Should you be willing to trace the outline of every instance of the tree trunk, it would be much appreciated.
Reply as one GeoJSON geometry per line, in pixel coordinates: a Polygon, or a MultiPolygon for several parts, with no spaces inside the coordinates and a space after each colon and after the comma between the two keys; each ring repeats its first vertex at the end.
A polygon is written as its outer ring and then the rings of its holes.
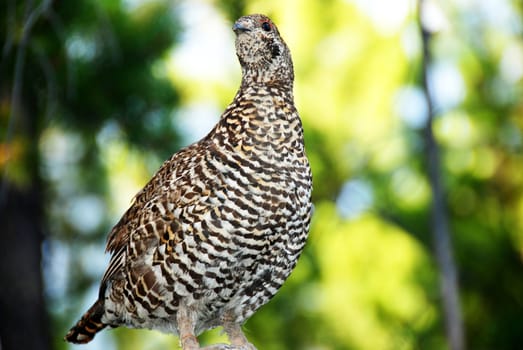
{"type": "Polygon", "coordinates": [[[4,194],[0,204],[0,221],[1,225],[0,248],[0,275],[2,279],[0,286],[0,350],[20,349],[45,350],[50,349],[47,317],[43,295],[43,286],[41,273],[42,215],[40,189],[34,184],[25,190],[21,190],[4,182],[4,194]]]}

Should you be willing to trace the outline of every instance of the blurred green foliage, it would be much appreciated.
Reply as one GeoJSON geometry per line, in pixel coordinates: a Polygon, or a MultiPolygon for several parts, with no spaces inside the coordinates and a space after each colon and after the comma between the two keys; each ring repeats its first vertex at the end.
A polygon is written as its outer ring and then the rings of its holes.
{"type": "MultiPolygon", "coordinates": [[[[178,47],[180,37],[189,31],[182,17],[196,11],[203,13],[200,26],[213,16],[229,24],[241,14],[256,12],[270,14],[292,51],[296,70],[295,97],[304,125],[308,154],[313,167],[315,212],[308,244],[294,273],[277,296],[245,324],[247,336],[261,349],[446,349],[438,275],[433,256],[429,217],[431,192],[427,176],[422,127],[425,105],[420,100],[421,46],[414,2],[340,1],[203,1],[174,3],[167,1],[55,1],[32,31],[25,65],[23,98],[30,117],[36,120],[38,139],[30,139],[24,131],[24,118],[11,120],[9,90],[12,85],[16,55],[3,55],[1,71],[0,135],[12,135],[0,143],[0,165],[9,180],[21,186],[32,179],[28,174],[28,149],[34,147],[45,189],[48,235],[43,247],[47,305],[53,321],[52,334],[55,349],[74,348],[62,342],[61,336],[95,298],[97,285],[104,268],[103,246],[106,234],[138,190],[168,156],[186,142],[180,136],[178,112],[203,100],[221,110],[231,101],[239,80],[239,69],[206,79],[193,79],[188,67],[180,67],[170,49],[178,47]]],[[[493,12],[491,1],[432,2],[429,22],[433,27],[433,64],[430,68],[437,116],[434,127],[441,150],[447,203],[469,349],[517,349],[523,341],[520,318],[523,313],[523,140],[523,49],[521,4],[514,0],[498,1],[493,12]]],[[[116,329],[99,334],[93,346],[106,349],[160,349],[177,346],[177,338],[143,330],[116,329]]],[[[202,343],[223,339],[218,329],[201,336],[202,343]]],[[[0,15],[0,37],[7,37],[9,15],[0,15]]],[[[24,12],[21,2],[13,10],[24,12]]],[[[23,21],[14,30],[20,33],[23,21]]]]}

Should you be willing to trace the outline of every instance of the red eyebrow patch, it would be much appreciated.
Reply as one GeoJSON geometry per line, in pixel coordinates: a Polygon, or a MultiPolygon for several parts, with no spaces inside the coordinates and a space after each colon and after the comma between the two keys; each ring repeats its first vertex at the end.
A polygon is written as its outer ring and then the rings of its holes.
{"type": "Polygon", "coordinates": [[[268,31],[272,30],[274,27],[271,21],[267,19],[263,20],[260,20],[260,24],[263,30],[268,31]]]}

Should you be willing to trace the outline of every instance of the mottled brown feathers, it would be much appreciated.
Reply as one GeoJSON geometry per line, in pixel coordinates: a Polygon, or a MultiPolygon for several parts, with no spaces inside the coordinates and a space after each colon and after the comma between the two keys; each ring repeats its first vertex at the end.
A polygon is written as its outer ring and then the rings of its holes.
{"type": "Polygon", "coordinates": [[[135,197],[133,203],[109,234],[107,247],[112,257],[101,284],[99,299],[68,334],[65,339],[72,342],[87,342],[106,325],[156,329],[180,335],[183,350],[199,350],[196,336],[207,329],[223,326],[231,342],[229,347],[216,346],[211,349],[255,349],[244,336],[240,327],[258,308],[270,300],[282,285],[294,267],[306,241],[311,215],[311,174],[304,147],[302,125],[293,100],[293,69],[289,50],[272,21],[263,15],[253,15],[240,18],[233,27],[236,34],[236,51],[242,67],[242,80],[240,89],[215,126],[206,137],[174,154],[135,197]]]}

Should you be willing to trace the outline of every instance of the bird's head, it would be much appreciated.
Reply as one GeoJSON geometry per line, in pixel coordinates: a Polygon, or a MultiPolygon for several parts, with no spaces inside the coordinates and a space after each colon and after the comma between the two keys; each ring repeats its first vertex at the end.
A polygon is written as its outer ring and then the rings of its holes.
{"type": "Polygon", "coordinates": [[[281,37],[277,28],[273,22],[266,16],[257,14],[240,17],[233,25],[233,30],[236,35],[236,39],[235,43],[237,55],[241,64],[243,74],[242,83],[260,82],[261,83],[292,85],[294,79],[293,66],[289,49],[281,37]]]}

